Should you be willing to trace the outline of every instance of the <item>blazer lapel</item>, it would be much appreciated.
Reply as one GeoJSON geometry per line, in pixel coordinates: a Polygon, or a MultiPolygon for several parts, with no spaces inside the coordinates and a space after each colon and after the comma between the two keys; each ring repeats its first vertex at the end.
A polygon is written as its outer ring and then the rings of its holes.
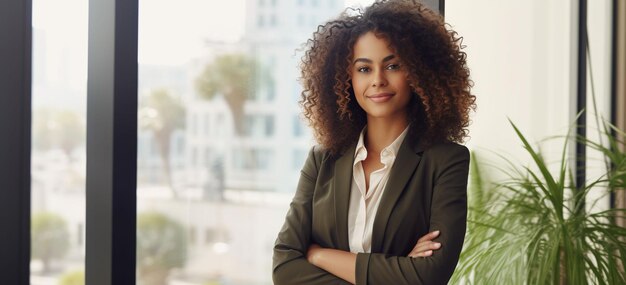
{"type": "Polygon", "coordinates": [[[348,228],[348,217],[349,201],[351,189],[352,175],[354,156],[356,146],[356,142],[342,154],[335,163],[334,174],[334,198],[335,222],[337,238],[337,248],[343,250],[349,251],[348,228]]]}
{"type": "Polygon", "coordinates": [[[381,252],[382,247],[382,243],[390,215],[397,201],[401,195],[406,185],[413,174],[421,159],[422,150],[420,145],[416,143],[412,143],[408,136],[401,145],[392,168],[376,214],[373,227],[371,253],[381,252]]]}

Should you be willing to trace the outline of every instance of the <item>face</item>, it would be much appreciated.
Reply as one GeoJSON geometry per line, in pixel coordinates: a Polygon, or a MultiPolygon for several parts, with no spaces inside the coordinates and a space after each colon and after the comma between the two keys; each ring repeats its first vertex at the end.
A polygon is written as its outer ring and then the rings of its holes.
{"type": "Polygon", "coordinates": [[[408,72],[402,64],[401,60],[391,47],[389,43],[386,39],[377,37],[373,32],[368,32],[358,38],[354,46],[354,55],[351,62],[350,71],[351,81],[357,102],[367,114],[368,121],[374,118],[396,119],[405,120],[407,107],[411,96],[411,90],[407,78],[408,72]]]}

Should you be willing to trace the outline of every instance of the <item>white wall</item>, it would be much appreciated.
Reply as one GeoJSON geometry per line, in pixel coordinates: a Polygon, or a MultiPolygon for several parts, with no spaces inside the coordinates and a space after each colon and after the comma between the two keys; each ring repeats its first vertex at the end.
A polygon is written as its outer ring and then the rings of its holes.
{"type": "MultiPolygon", "coordinates": [[[[527,156],[507,119],[511,119],[532,142],[554,135],[565,133],[572,118],[572,92],[575,92],[575,85],[570,84],[573,73],[575,79],[576,67],[571,60],[576,51],[572,49],[572,35],[577,31],[571,25],[572,6],[569,1],[500,1],[478,0],[473,1],[449,0],[446,3],[446,20],[464,39],[463,44],[467,46],[468,62],[475,85],[473,92],[477,97],[478,108],[472,119],[470,130],[471,139],[467,142],[468,146],[484,157],[491,151],[509,155],[512,160],[526,160],[527,156]]],[[[558,151],[560,144],[544,149],[548,152],[558,151]]]]}
{"type": "MultiPolygon", "coordinates": [[[[495,152],[506,155],[508,159],[525,164],[530,163],[530,158],[522,147],[507,119],[511,119],[532,143],[557,135],[564,135],[574,120],[576,103],[578,6],[575,0],[557,0],[553,1],[533,0],[522,1],[514,0],[495,1],[485,0],[446,0],[446,20],[464,39],[463,44],[467,45],[468,62],[475,85],[473,92],[477,97],[478,108],[470,128],[471,139],[466,144],[484,160],[499,161],[490,153],[495,152]]],[[[595,87],[599,111],[606,119],[610,118],[610,22],[611,12],[610,1],[590,1],[588,9],[588,26],[595,87]]],[[[602,172],[603,162],[599,155],[588,150],[587,179],[592,179],[602,172]]],[[[549,161],[558,162],[563,139],[556,139],[543,144],[541,149],[549,161]]],[[[594,119],[589,115],[587,121],[590,138],[597,139],[594,119]]],[[[588,80],[588,108],[592,109],[591,85],[588,80]]],[[[599,205],[608,206],[608,199],[604,199],[599,205]]]]}

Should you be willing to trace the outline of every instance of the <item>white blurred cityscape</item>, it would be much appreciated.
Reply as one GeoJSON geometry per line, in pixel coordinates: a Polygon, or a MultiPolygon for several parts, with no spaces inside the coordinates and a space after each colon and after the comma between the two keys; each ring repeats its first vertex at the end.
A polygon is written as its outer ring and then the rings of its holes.
{"type": "MultiPolygon", "coordinates": [[[[186,247],[185,262],[168,270],[167,284],[271,284],[271,258],[273,242],[282,223],[299,176],[299,171],[313,142],[310,130],[300,116],[299,100],[301,88],[297,80],[299,62],[302,52],[297,50],[323,21],[339,14],[344,8],[344,1],[303,0],[291,1],[265,0],[245,0],[245,23],[240,40],[203,39],[202,52],[177,64],[139,63],[139,87],[138,180],[137,184],[138,214],[157,212],[183,226],[186,247]],[[243,56],[254,62],[253,88],[243,103],[242,128],[238,133],[225,94],[217,93],[210,99],[199,92],[196,83],[206,66],[222,56],[243,56]],[[181,123],[171,125],[165,135],[159,132],[171,117],[149,103],[153,93],[164,93],[182,107],[181,123]],[[163,137],[168,139],[167,160],[163,159],[163,137]],[[164,168],[164,162],[169,161],[169,170],[164,168]]],[[[45,22],[34,26],[33,67],[33,98],[32,213],[53,213],[63,219],[69,244],[67,251],[58,255],[51,255],[45,263],[37,252],[31,262],[31,284],[65,284],[64,278],[82,271],[84,266],[85,220],[85,163],[86,43],[75,41],[57,41],[45,22]]],[[[160,282],[138,279],[139,284],[156,284],[160,282]]],[[[154,32],[140,25],[140,34],[154,32]]],[[[140,45],[139,58],[146,48],[140,45]]],[[[85,15],[76,17],[85,21],[85,15]]]]}

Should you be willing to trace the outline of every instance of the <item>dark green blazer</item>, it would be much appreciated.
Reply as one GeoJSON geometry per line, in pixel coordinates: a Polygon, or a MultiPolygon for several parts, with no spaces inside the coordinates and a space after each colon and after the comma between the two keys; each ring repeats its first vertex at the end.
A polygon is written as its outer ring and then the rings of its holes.
{"type": "MultiPolygon", "coordinates": [[[[408,135],[399,150],[374,220],[371,253],[358,253],[356,264],[356,284],[446,284],[454,271],[461,251],[466,229],[467,205],[466,195],[469,164],[469,152],[466,147],[452,143],[438,144],[425,149],[418,143],[412,143],[408,135]],[[421,236],[433,230],[441,230],[440,236],[435,240],[442,243],[442,247],[427,258],[411,258],[407,256],[421,236]]],[[[342,154],[333,156],[318,146],[312,148],[301,172],[301,176],[283,226],[275,243],[273,257],[273,284],[350,284],[343,280],[309,263],[306,258],[307,249],[312,242],[324,247],[349,251],[348,230],[348,213],[354,155],[356,142],[342,154]]]]}

